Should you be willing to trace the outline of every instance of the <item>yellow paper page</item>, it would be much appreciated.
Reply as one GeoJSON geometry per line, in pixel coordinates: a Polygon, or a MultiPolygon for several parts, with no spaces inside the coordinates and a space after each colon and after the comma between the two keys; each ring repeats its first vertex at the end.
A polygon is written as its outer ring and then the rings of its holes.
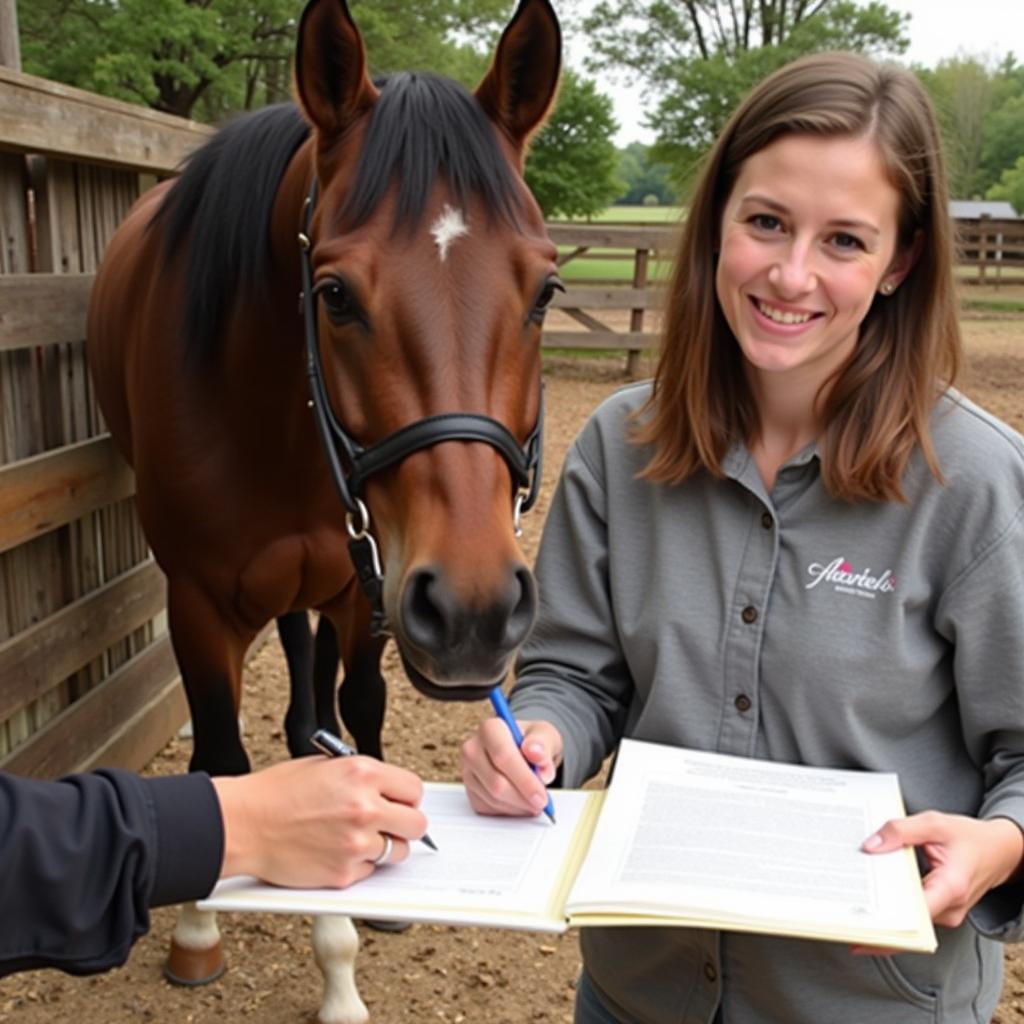
{"type": "Polygon", "coordinates": [[[461,785],[426,783],[423,806],[429,821],[429,833],[440,849],[432,852],[423,843],[414,843],[407,861],[378,869],[372,876],[344,890],[303,890],[274,887],[249,878],[228,879],[220,883],[202,906],[214,909],[349,915],[382,919],[487,925],[548,931],[565,931],[564,896],[568,889],[567,866],[579,862],[593,824],[594,807],[603,794],[578,791],[552,791],[557,821],[553,826],[546,818],[510,818],[478,816],[472,809],[461,785]]]}
{"type": "Polygon", "coordinates": [[[588,854],[566,903],[571,924],[683,924],[885,945],[931,951],[936,944],[912,853],[905,851],[869,856],[859,850],[862,840],[888,819],[904,814],[895,775],[814,769],[698,752],[625,740],[588,854]]]}

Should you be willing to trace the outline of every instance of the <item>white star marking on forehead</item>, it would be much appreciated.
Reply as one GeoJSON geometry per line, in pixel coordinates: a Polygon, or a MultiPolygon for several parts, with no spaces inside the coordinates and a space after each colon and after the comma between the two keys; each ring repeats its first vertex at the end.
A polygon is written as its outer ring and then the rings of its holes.
{"type": "Polygon", "coordinates": [[[441,213],[430,229],[432,235],[438,248],[441,262],[445,262],[450,245],[458,238],[467,234],[469,230],[461,212],[446,204],[441,213]]]}

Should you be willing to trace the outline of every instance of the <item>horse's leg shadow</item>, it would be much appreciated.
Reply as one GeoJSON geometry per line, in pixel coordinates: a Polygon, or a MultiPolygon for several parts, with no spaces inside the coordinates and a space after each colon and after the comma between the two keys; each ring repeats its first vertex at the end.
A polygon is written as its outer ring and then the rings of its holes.
{"type": "MultiPolygon", "coordinates": [[[[174,579],[168,581],[168,619],[172,643],[185,686],[192,719],[193,749],[189,770],[207,772],[212,775],[238,775],[250,771],[250,762],[242,745],[238,723],[243,655],[254,636],[241,634],[224,619],[216,605],[201,587],[187,580],[174,579]]],[[[173,984],[202,985],[219,978],[225,968],[221,939],[214,912],[199,910],[195,903],[184,904],[172,938],[164,973],[173,984]]]]}

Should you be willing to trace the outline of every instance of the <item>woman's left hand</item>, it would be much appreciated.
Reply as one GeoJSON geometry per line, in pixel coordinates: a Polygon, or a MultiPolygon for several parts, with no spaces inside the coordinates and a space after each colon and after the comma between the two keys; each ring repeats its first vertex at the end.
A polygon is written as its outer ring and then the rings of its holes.
{"type": "MultiPolygon", "coordinates": [[[[940,926],[957,927],[962,923],[973,906],[990,890],[1004,883],[1017,874],[1024,856],[1024,834],[1014,822],[1005,818],[983,820],[935,811],[927,811],[904,818],[891,820],[863,842],[862,849],[871,854],[890,852],[908,846],[920,847],[930,867],[923,879],[924,896],[933,922],[940,926]]],[[[855,946],[854,952],[885,953],[890,951],[855,946]]]]}

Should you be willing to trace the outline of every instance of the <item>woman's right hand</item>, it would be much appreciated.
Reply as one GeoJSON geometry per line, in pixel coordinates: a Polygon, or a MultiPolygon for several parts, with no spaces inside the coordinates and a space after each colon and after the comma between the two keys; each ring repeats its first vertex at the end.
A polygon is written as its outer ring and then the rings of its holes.
{"type": "Polygon", "coordinates": [[[557,728],[545,721],[518,721],[524,737],[521,751],[517,746],[508,727],[500,718],[486,719],[461,747],[461,765],[463,779],[471,805],[480,814],[515,816],[535,815],[542,812],[548,799],[544,786],[553,780],[563,755],[563,739],[557,728]],[[537,774],[530,768],[536,766],[537,774]]]}

